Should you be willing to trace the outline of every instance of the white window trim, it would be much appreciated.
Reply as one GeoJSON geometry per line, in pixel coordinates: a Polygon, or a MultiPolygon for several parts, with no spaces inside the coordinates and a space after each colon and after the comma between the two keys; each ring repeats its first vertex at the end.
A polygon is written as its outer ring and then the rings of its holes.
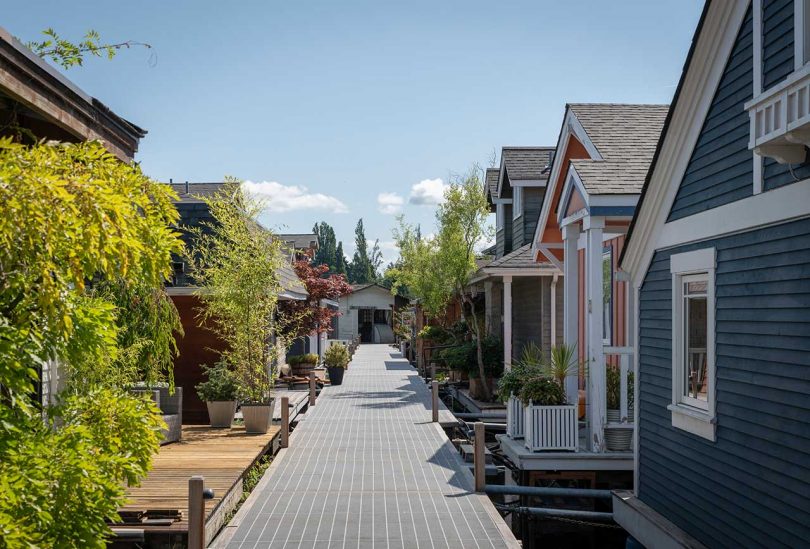
{"type": "Polygon", "coordinates": [[[523,191],[523,187],[513,187],[513,220],[516,219],[522,215],[523,191]]]}
{"type": "Polygon", "coordinates": [[[715,336],[715,292],[716,250],[712,247],[674,255],[670,256],[670,271],[672,275],[672,403],[667,407],[671,412],[673,426],[712,441],[716,441],[716,403],[715,336]],[[708,273],[707,298],[707,335],[706,346],[707,390],[707,402],[705,410],[688,405],[683,396],[683,374],[682,369],[686,359],[683,355],[683,286],[681,281],[684,276],[701,273],[708,273]]]}

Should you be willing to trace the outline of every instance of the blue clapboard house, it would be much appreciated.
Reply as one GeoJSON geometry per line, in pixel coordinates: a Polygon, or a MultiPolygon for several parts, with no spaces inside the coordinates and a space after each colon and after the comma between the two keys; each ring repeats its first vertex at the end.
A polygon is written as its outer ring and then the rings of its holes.
{"type": "Polygon", "coordinates": [[[810,0],[713,0],[706,4],[637,208],[620,264],[631,280],[636,304],[636,379],[640,381],[634,406],[637,424],[635,490],[615,493],[615,519],[646,547],[810,547],[810,153],[810,0]]]}

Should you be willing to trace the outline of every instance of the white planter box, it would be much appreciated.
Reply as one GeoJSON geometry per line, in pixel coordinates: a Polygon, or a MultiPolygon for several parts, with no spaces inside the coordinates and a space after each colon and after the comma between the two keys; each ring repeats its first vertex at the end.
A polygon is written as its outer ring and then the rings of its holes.
{"type": "Polygon", "coordinates": [[[506,431],[509,438],[518,439],[524,438],[524,407],[522,402],[516,397],[513,395],[507,400],[507,426],[506,431]]]}
{"type": "Polygon", "coordinates": [[[524,408],[524,427],[525,447],[531,451],[554,450],[565,450],[576,451],[578,446],[577,405],[547,406],[535,406],[530,404],[524,408]]]}

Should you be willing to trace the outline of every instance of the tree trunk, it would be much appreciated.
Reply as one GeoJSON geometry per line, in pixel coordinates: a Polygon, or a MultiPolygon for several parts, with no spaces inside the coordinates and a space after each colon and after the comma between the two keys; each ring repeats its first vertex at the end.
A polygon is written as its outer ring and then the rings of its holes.
{"type": "Polygon", "coordinates": [[[463,297],[462,300],[462,311],[464,301],[468,301],[472,318],[472,327],[476,340],[476,351],[479,374],[481,381],[482,391],[487,402],[488,401],[492,400],[492,396],[487,379],[483,357],[482,343],[481,339],[480,328],[477,321],[477,316],[475,310],[475,305],[473,300],[463,297]]]}

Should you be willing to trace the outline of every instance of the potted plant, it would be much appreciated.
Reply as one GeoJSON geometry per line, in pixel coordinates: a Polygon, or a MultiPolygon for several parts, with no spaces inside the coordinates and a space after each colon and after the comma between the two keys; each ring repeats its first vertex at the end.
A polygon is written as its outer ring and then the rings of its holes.
{"type": "Polygon", "coordinates": [[[487,395],[493,395],[495,387],[495,379],[503,373],[503,348],[499,338],[492,336],[485,336],[481,343],[485,378],[482,379],[478,368],[477,345],[475,341],[469,342],[469,353],[467,361],[467,365],[470,382],[470,395],[474,398],[480,400],[487,400],[487,395]]]}
{"type": "Polygon", "coordinates": [[[225,360],[221,360],[212,367],[203,364],[201,366],[208,380],[197,384],[195,388],[200,399],[206,403],[208,411],[211,428],[229,428],[232,423],[236,409],[238,387],[235,374],[228,366],[225,360]]]}
{"type": "Polygon", "coordinates": [[[315,369],[319,361],[319,357],[317,354],[309,353],[308,354],[294,355],[288,357],[287,362],[291,366],[292,375],[298,377],[309,377],[310,373],[315,369]]]}
{"type": "Polygon", "coordinates": [[[542,358],[542,352],[536,344],[531,342],[524,347],[520,359],[515,362],[510,369],[501,376],[498,382],[498,399],[507,405],[507,434],[510,438],[517,439],[524,437],[524,405],[518,396],[526,381],[541,374],[542,358]]]}
{"type": "Polygon", "coordinates": [[[341,385],[343,380],[344,374],[350,359],[348,351],[345,345],[338,343],[334,343],[325,351],[323,361],[327,368],[331,385],[341,385]]]}
{"type": "Polygon", "coordinates": [[[606,372],[606,402],[607,424],[604,431],[606,449],[613,451],[628,451],[631,446],[633,431],[630,425],[617,426],[621,424],[629,424],[632,420],[631,408],[633,400],[633,373],[629,371],[627,381],[628,417],[621,417],[621,371],[619,367],[614,365],[607,365],[606,372]]]}
{"type": "Polygon", "coordinates": [[[524,430],[525,445],[530,451],[553,450],[578,450],[577,412],[576,405],[567,404],[564,388],[555,380],[545,375],[537,375],[525,381],[518,396],[525,405],[524,412],[524,430]]]}
{"type": "Polygon", "coordinates": [[[265,434],[268,430],[271,423],[275,401],[270,394],[273,383],[273,375],[271,366],[261,369],[257,368],[251,373],[244,372],[240,385],[241,398],[240,404],[246,432],[250,434],[265,434]]]}

